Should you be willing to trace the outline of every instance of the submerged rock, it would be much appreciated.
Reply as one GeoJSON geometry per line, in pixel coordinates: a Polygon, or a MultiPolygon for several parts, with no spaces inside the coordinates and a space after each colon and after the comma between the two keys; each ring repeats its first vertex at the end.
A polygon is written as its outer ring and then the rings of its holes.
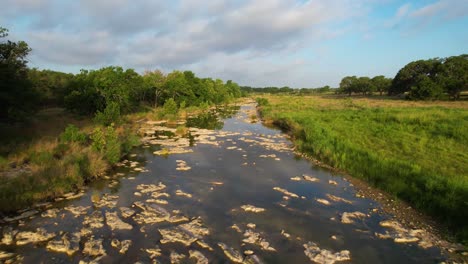
{"type": "Polygon", "coordinates": [[[339,252],[334,253],[328,250],[318,248],[317,244],[316,244],[312,242],[308,242],[308,243],[303,245],[305,249],[304,252],[307,257],[312,261],[316,263],[325,264],[332,264],[336,262],[342,261],[346,261],[351,259],[349,250],[343,250],[339,252]]]}
{"type": "Polygon", "coordinates": [[[32,232],[28,231],[18,232],[15,238],[16,242],[16,245],[23,245],[27,244],[32,243],[44,242],[51,239],[57,235],[54,233],[49,233],[43,228],[38,228],[37,227],[36,232],[32,232]]]}
{"type": "Polygon", "coordinates": [[[49,241],[46,247],[48,250],[63,253],[65,253],[70,256],[77,252],[79,249],[79,244],[81,239],[81,235],[82,234],[78,233],[69,234],[71,233],[66,233],[57,239],[49,241]]]}
{"type": "Polygon", "coordinates": [[[329,180],[328,183],[331,185],[338,185],[338,183],[337,182],[333,180],[329,180]]]}
{"type": "Polygon", "coordinates": [[[105,194],[98,200],[93,200],[94,206],[101,208],[102,207],[114,208],[116,205],[118,201],[119,196],[115,195],[105,194]]]}
{"type": "Polygon", "coordinates": [[[210,234],[210,233],[209,229],[203,226],[201,218],[197,218],[188,223],[179,225],[178,227],[191,234],[198,238],[202,238],[202,237],[210,234]]]}
{"type": "Polygon", "coordinates": [[[144,194],[147,193],[159,192],[165,189],[167,187],[161,182],[160,181],[157,185],[153,184],[141,184],[137,186],[137,190],[144,194]]]}
{"type": "Polygon", "coordinates": [[[142,224],[151,224],[158,223],[171,220],[170,219],[170,214],[168,211],[161,207],[155,204],[146,204],[138,201],[133,204],[143,210],[141,212],[137,214],[133,217],[136,222],[141,225],[142,224]]]}
{"type": "Polygon", "coordinates": [[[151,259],[155,259],[157,257],[161,256],[162,252],[161,254],[161,249],[158,247],[151,249],[147,249],[145,250],[149,255],[151,259]]]}
{"type": "Polygon", "coordinates": [[[126,207],[120,207],[120,210],[123,217],[126,218],[130,217],[135,214],[135,211],[133,209],[126,207]]]}
{"type": "Polygon", "coordinates": [[[265,210],[264,208],[256,207],[252,205],[248,205],[250,204],[246,205],[242,205],[241,207],[244,211],[249,212],[257,213],[262,212],[266,211],[265,210]]]}
{"type": "Polygon", "coordinates": [[[176,160],[177,166],[176,170],[181,171],[186,171],[191,169],[191,167],[187,165],[187,163],[185,161],[181,160],[176,160]]]}
{"type": "Polygon", "coordinates": [[[335,202],[344,202],[342,203],[352,204],[353,202],[349,200],[336,196],[329,194],[325,195],[331,200],[335,202]]]}
{"type": "Polygon", "coordinates": [[[365,214],[361,212],[355,211],[357,212],[345,212],[343,213],[341,218],[341,222],[346,224],[350,224],[354,223],[354,220],[357,219],[362,219],[366,217],[366,214],[365,214]]]}
{"type": "Polygon", "coordinates": [[[132,241],[130,240],[126,240],[120,241],[116,239],[114,239],[111,241],[111,245],[116,248],[118,249],[120,254],[125,254],[128,250],[132,243],[132,241]]]}
{"type": "Polygon", "coordinates": [[[12,229],[14,228],[7,226],[9,227],[4,228],[3,232],[3,236],[1,242],[0,240],[0,244],[8,245],[12,245],[14,243],[14,239],[18,232],[20,231],[16,230],[12,229]]]}
{"type": "Polygon", "coordinates": [[[297,194],[290,192],[285,189],[279,187],[275,187],[272,189],[282,193],[287,196],[294,198],[299,198],[299,196],[297,194]]]}
{"type": "Polygon", "coordinates": [[[40,212],[36,210],[29,210],[27,211],[26,211],[17,216],[13,217],[7,217],[3,218],[3,221],[6,222],[11,222],[25,219],[26,218],[32,217],[33,216],[40,212]]]}
{"type": "Polygon", "coordinates": [[[393,239],[397,243],[411,243],[418,242],[419,246],[426,249],[432,247],[436,244],[438,239],[425,230],[421,229],[407,229],[403,227],[400,223],[394,220],[388,220],[380,222],[380,226],[392,229],[393,232],[389,233],[387,230],[386,234],[380,234],[376,233],[377,237],[385,239],[393,239]]]}
{"type": "Polygon", "coordinates": [[[105,256],[106,254],[106,252],[102,244],[103,240],[104,239],[94,239],[93,235],[89,240],[85,242],[84,246],[83,253],[84,254],[92,256],[105,256]]]}
{"type": "Polygon", "coordinates": [[[242,230],[239,228],[240,227],[235,224],[234,224],[230,227],[239,233],[242,233],[242,230]]]}
{"type": "Polygon", "coordinates": [[[111,230],[129,230],[133,229],[133,226],[125,222],[124,222],[118,217],[117,212],[106,212],[106,222],[108,226],[109,226],[111,230]]]}
{"type": "Polygon", "coordinates": [[[209,262],[208,258],[201,253],[200,251],[196,250],[189,250],[189,258],[192,258],[196,260],[196,264],[208,264],[209,262]]]}
{"type": "Polygon", "coordinates": [[[315,200],[319,203],[323,204],[324,205],[328,205],[326,206],[330,205],[330,202],[327,200],[319,198],[318,198],[315,200]]]}
{"type": "Polygon", "coordinates": [[[305,179],[304,180],[311,182],[318,182],[319,180],[318,178],[303,174],[305,175],[301,176],[305,179]]]}
{"type": "Polygon", "coordinates": [[[90,228],[102,228],[104,225],[104,219],[102,213],[99,211],[94,211],[94,212],[84,218],[83,225],[87,226],[90,228]]]}
{"type": "Polygon", "coordinates": [[[218,245],[222,250],[227,258],[233,262],[236,263],[242,263],[243,261],[243,256],[236,250],[230,247],[223,243],[219,242],[218,245]]]}
{"type": "Polygon", "coordinates": [[[17,254],[7,252],[0,250],[0,263],[9,264],[23,263],[23,257],[17,254]]]}
{"type": "Polygon", "coordinates": [[[213,251],[213,248],[205,242],[202,240],[197,240],[196,243],[201,247],[210,251],[213,251]]]}
{"type": "Polygon", "coordinates": [[[263,250],[270,251],[275,251],[277,250],[272,247],[271,247],[269,242],[268,242],[263,238],[261,237],[260,233],[254,232],[253,230],[249,229],[244,232],[244,237],[246,237],[242,240],[243,242],[252,244],[257,245],[263,250]]]}
{"type": "Polygon", "coordinates": [[[57,217],[58,212],[59,214],[59,209],[55,208],[53,209],[49,209],[46,211],[44,211],[41,215],[41,217],[46,218],[53,218],[57,217]]]}
{"type": "Polygon", "coordinates": [[[75,206],[71,205],[64,208],[64,210],[66,210],[70,212],[73,216],[78,217],[82,215],[86,215],[87,214],[89,209],[90,209],[90,206],[75,206]]]}
{"type": "Polygon", "coordinates": [[[186,255],[177,253],[178,252],[172,251],[171,250],[170,259],[171,264],[176,264],[181,263],[181,262],[185,257],[186,259],[186,255]]]}
{"type": "Polygon", "coordinates": [[[181,243],[186,246],[189,246],[199,238],[196,237],[191,235],[177,227],[172,227],[170,228],[162,229],[158,229],[162,236],[163,238],[159,241],[163,244],[170,243],[181,243]]]}
{"type": "Polygon", "coordinates": [[[192,198],[192,194],[187,193],[182,191],[183,190],[177,189],[179,190],[176,190],[175,194],[178,196],[184,196],[188,198],[192,198]]]}

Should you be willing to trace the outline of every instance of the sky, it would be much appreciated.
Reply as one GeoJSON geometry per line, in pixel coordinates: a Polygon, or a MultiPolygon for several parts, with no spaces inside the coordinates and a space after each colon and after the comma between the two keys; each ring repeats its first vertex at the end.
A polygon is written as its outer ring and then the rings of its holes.
{"type": "Polygon", "coordinates": [[[344,76],[370,76],[383,75],[393,78],[400,68],[413,60],[453,56],[468,53],[468,0],[422,0],[418,1],[380,0],[214,0],[207,1],[182,0],[0,0],[0,26],[9,29],[9,40],[25,40],[32,49],[29,59],[29,67],[76,73],[83,69],[96,69],[111,65],[134,69],[140,72],[159,69],[167,73],[173,70],[192,70],[197,76],[232,80],[242,85],[261,87],[266,86],[287,86],[295,88],[329,86],[336,87],[344,76]]]}

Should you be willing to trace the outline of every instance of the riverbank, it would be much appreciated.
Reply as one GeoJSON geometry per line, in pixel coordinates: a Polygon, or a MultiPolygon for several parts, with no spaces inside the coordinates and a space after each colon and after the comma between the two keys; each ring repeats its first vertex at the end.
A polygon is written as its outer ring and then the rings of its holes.
{"type": "Polygon", "coordinates": [[[156,121],[167,121],[183,132],[184,127],[179,120],[191,115],[199,114],[209,110],[208,106],[179,109],[175,113],[166,114],[162,108],[147,108],[143,111],[123,116],[119,122],[106,127],[93,122],[91,118],[71,114],[59,108],[45,109],[27,123],[5,126],[2,131],[3,141],[0,158],[0,216],[19,215],[23,210],[39,203],[58,201],[79,196],[82,190],[90,183],[99,179],[108,178],[115,166],[120,160],[125,158],[131,149],[140,144],[140,138],[139,129],[143,121],[151,120],[156,121]]]}
{"type": "Polygon", "coordinates": [[[466,220],[468,211],[465,203],[468,195],[468,185],[466,161],[466,152],[463,148],[467,145],[466,121],[468,105],[464,102],[425,102],[419,103],[393,100],[337,98],[313,96],[306,97],[288,96],[270,96],[265,100],[259,100],[264,121],[286,130],[293,137],[297,150],[308,154],[330,166],[347,172],[409,203],[414,207],[436,218],[457,236],[458,240],[467,243],[468,235],[466,220]]]}

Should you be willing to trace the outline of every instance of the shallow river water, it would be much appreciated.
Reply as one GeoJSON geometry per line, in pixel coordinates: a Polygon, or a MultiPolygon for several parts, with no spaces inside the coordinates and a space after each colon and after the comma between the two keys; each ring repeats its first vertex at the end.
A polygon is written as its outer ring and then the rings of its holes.
{"type": "Polygon", "coordinates": [[[256,105],[247,104],[231,114],[221,115],[218,120],[207,114],[199,118],[189,119],[187,125],[191,126],[189,136],[177,137],[173,128],[166,128],[157,122],[147,122],[141,130],[145,132],[144,145],[134,150],[109,179],[94,183],[84,192],[57,202],[40,206],[32,216],[2,224],[0,232],[0,263],[150,263],[335,263],[438,263],[445,260],[441,250],[431,244],[424,230],[406,230],[384,213],[376,201],[356,196],[357,190],[341,176],[316,166],[294,154],[291,142],[279,131],[248,121],[256,105]]]}

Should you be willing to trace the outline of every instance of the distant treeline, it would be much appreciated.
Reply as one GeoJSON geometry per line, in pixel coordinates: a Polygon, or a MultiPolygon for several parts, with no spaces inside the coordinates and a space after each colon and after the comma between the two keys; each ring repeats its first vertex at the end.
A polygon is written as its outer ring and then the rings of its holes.
{"type": "Polygon", "coordinates": [[[372,78],[368,77],[347,76],[342,79],[338,88],[331,88],[328,86],[317,88],[310,88],[294,89],[287,87],[272,87],[256,88],[245,86],[241,87],[241,91],[249,93],[292,94],[314,94],[325,93],[346,94],[350,96],[354,94],[370,95],[376,93],[383,95],[398,96],[413,100],[452,99],[460,99],[462,92],[468,91],[468,54],[444,58],[437,58],[426,60],[420,60],[411,62],[402,68],[393,79],[380,75],[372,78]]]}
{"type": "MultiPolygon", "coordinates": [[[[234,82],[230,81],[224,82],[220,79],[200,78],[190,71],[176,71],[166,74],[158,70],[154,71],[148,71],[141,75],[132,69],[126,69],[116,66],[105,67],[97,70],[83,70],[77,74],[64,73],[48,70],[28,69],[26,57],[31,50],[25,41],[13,42],[8,40],[0,42],[0,121],[12,121],[19,120],[31,114],[41,106],[61,106],[79,114],[103,116],[108,120],[126,113],[137,110],[141,105],[162,106],[169,100],[178,107],[207,105],[224,103],[241,96],[240,87],[234,82]]],[[[8,31],[0,26],[0,39],[8,36],[8,31]]]]}
{"type": "Polygon", "coordinates": [[[286,94],[284,93],[291,94],[315,94],[322,93],[333,92],[338,90],[338,88],[331,88],[330,86],[326,86],[317,88],[304,88],[296,89],[285,86],[286,87],[259,87],[241,86],[241,91],[244,93],[257,93],[282,94],[286,94]]]}

